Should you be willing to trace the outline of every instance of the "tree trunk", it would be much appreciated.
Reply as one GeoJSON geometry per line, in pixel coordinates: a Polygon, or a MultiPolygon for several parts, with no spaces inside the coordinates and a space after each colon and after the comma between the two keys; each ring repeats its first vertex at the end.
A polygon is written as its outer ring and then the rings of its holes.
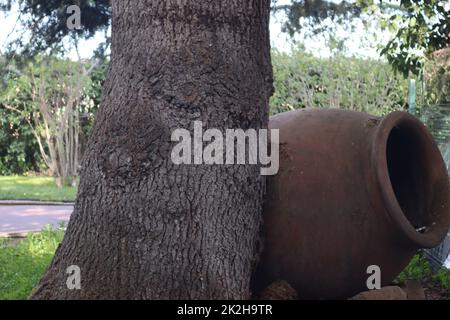
{"type": "Polygon", "coordinates": [[[174,165],[170,156],[175,142],[171,142],[172,131],[178,128],[193,130],[193,121],[202,121],[205,128],[225,128],[258,129],[267,127],[269,98],[272,93],[272,80],[268,28],[270,0],[231,0],[215,1],[177,0],[112,0],[112,58],[103,93],[103,101],[85,152],[77,201],[65,237],[48,269],[32,295],[33,299],[239,299],[250,298],[250,277],[256,262],[262,216],[261,212],[265,182],[257,165],[174,165]],[[81,273],[81,290],[69,290],[66,284],[68,276],[65,269],[72,265],[80,266],[81,273]]]}

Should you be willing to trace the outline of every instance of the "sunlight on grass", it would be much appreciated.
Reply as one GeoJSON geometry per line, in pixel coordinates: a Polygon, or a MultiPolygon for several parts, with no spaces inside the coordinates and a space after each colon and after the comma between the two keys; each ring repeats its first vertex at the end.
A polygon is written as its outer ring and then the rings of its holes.
{"type": "Polygon", "coordinates": [[[74,201],[76,194],[76,188],[67,186],[60,188],[57,187],[53,178],[51,177],[35,177],[13,176],[0,176],[0,200],[31,200],[54,201],[61,201],[63,202],[74,201]]]}
{"type": "Polygon", "coordinates": [[[16,243],[9,239],[4,239],[0,238],[0,300],[11,299],[26,299],[38,282],[51,260],[56,250],[58,245],[62,240],[64,233],[62,224],[58,229],[52,229],[51,226],[47,226],[39,233],[29,234],[26,239],[16,243]]]}

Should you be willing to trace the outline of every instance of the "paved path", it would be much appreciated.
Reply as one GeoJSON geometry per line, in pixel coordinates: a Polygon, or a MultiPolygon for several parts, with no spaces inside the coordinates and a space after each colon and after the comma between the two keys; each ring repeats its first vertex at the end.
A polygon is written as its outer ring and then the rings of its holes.
{"type": "Polygon", "coordinates": [[[0,205],[0,237],[15,235],[23,235],[30,231],[40,231],[45,225],[50,224],[57,227],[60,221],[68,222],[68,221],[73,210],[73,205],[0,205]]]}

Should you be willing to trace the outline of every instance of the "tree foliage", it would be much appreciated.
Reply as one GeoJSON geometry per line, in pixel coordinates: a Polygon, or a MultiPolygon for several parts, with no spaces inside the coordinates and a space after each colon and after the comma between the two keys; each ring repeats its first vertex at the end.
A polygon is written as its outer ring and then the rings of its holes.
{"type": "MultiPolygon", "coordinates": [[[[293,37],[298,32],[305,26],[300,21],[305,21],[309,26],[310,34],[314,35],[323,32],[334,33],[337,25],[347,25],[355,18],[372,19],[375,14],[383,29],[389,30],[395,35],[380,52],[396,70],[406,75],[410,72],[417,74],[422,67],[425,57],[432,52],[450,46],[450,16],[443,0],[402,0],[397,4],[380,0],[335,1],[325,0],[292,0],[288,3],[277,0],[272,0],[271,10],[275,13],[280,12],[284,13],[283,30],[293,37]],[[333,23],[322,23],[327,20],[333,23]]],[[[86,38],[92,37],[98,30],[105,30],[109,27],[111,16],[109,0],[81,0],[77,1],[82,13],[81,18],[81,29],[71,31],[66,26],[66,21],[68,17],[66,10],[68,6],[74,4],[72,0],[0,0],[0,9],[9,11],[14,3],[18,5],[22,26],[31,32],[31,41],[25,40],[21,36],[12,42],[10,49],[21,48],[23,54],[34,54],[50,48],[58,48],[66,36],[74,36],[86,38]]],[[[103,54],[107,44],[102,44],[99,48],[99,53],[103,54]]]]}
{"type": "MultiPolygon", "coordinates": [[[[89,38],[93,37],[97,31],[105,30],[109,27],[111,15],[110,9],[109,0],[77,0],[76,2],[69,0],[0,0],[0,10],[9,11],[16,5],[19,13],[18,21],[22,26],[23,29],[31,33],[30,38],[26,37],[18,37],[9,44],[9,51],[20,50],[21,54],[27,56],[37,54],[50,48],[54,50],[60,49],[64,39],[68,37],[89,38]],[[81,10],[81,28],[72,30],[67,27],[67,18],[71,15],[67,13],[67,7],[74,4],[78,5],[81,10]]],[[[99,47],[99,51],[104,50],[105,44],[99,47]]]]}
{"type": "Polygon", "coordinates": [[[278,0],[274,0],[274,9],[286,12],[286,17],[282,28],[292,36],[306,26],[299,21],[306,21],[310,31],[310,36],[325,32],[332,34],[336,31],[336,25],[347,26],[351,30],[351,20],[360,19],[364,22],[370,19],[377,19],[382,31],[389,32],[394,35],[380,51],[380,54],[386,58],[393,68],[406,76],[410,73],[417,75],[423,67],[428,56],[436,50],[450,46],[450,15],[448,6],[441,0],[432,0],[428,1],[418,0],[402,0],[397,4],[379,0],[359,0],[351,2],[343,1],[339,2],[320,0],[294,0],[288,5],[276,6],[278,0]],[[332,21],[332,23],[323,24],[326,19],[332,21]]]}
{"type": "Polygon", "coordinates": [[[438,0],[421,1],[405,0],[400,0],[400,8],[387,17],[382,19],[382,27],[396,34],[381,51],[381,54],[386,57],[390,64],[397,70],[401,72],[406,76],[410,73],[417,75],[424,67],[427,60],[434,51],[450,46],[450,13],[446,7],[444,1],[438,0]]]}
{"type": "Polygon", "coordinates": [[[312,26],[311,33],[316,34],[326,31],[330,31],[331,26],[330,24],[324,25],[322,22],[327,19],[331,19],[336,24],[342,24],[346,21],[360,16],[362,12],[361,7],[354,3],[343,1],[339,2],[322,0],[292,0],[290,4],[279,5],[279,0],[272,0],[272,10],[274,13],[281,12],[286,15],[286,19],[284,20],[282,30],[287,33],[292,37],[304,27],[300,22],[302,18],[307,18],[309,26],[312,26]]]}

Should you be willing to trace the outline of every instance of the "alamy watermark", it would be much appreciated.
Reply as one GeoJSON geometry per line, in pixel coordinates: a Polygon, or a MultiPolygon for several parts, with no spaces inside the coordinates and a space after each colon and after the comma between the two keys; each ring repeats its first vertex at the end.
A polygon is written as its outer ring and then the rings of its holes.
{"type": "Polygon", "coordinates": [[[243,129],[226,129],[224,133],[218,129],[208,129],[203,132],[203,123],[195,120],[193,136],[188,129],[177,129],[172,132],[171,139],[172,142],[178,142],[173,148],[171,154],[171,159],[173,163],[178,165],[185,164],[191,164],[198,165],[202,164],[211,165],[229,165],[240,164],[261,165],[260,172],[261,175],[274,175],[278,173],[279,167],[279,129],[273,129],[272,130],[262,129],[258,130],[254,129],[241,130],[243,129]]]}
{"type": "Polygon", "coordinates": [[[69,290],[81,290],[81,271],[79,266],[75,265],[71,265],[66,269],[66,273],[70,276],[68,276],[66,281],[66,285],[69,290]]]}
{"type": "Polygon", "coordinates": [[[366,272],[368,274],[370,274],[366,282],[366,285],[369,290],[374,290],[381,289],[381,270],[379,266],[377,265],[371,265],[367,267],[366,272]]]}
{"type": "Polygon", "coordinates": [[[66,25],[69,30],[73,30],[77,29],[77,30],[81,29],[81,10],[79,6],[77,5],[71,5],[67,7],[66,13],[70,15],[66,21],[66,25]]]}

